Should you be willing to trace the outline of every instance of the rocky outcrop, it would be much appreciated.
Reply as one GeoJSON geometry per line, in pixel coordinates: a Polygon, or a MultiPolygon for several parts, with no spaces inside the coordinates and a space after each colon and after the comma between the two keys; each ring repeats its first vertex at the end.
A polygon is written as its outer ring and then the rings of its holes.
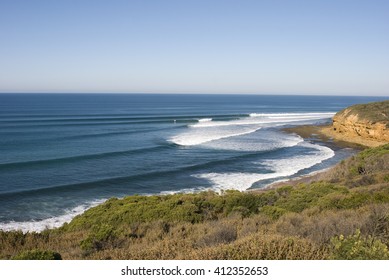
{"type": "Polygon", "coordinates": [[[389,100],[387,101],[370,103],[368,104],[355,105],[347,108],[337,113],[333,118],[333,124],[332,128],[335,133],[343,134],[343,136],[351,138],[358,137],[385,142],[389,142],[389,100]]]}

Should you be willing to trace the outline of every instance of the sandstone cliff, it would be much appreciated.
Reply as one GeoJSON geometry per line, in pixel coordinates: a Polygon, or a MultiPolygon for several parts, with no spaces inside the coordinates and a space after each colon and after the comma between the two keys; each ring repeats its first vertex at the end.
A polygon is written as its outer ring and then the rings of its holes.
{"type": "Polygon", "coordinates": [[[350,138],[361,137],[367,140],[375,140],[383,142],[389,142],[389,100],[386,101],[355,105],[347,108],[337,113],[333,118],[333,124],[332,128],[334,133],[341,134],[345,137],[350,138]]]}

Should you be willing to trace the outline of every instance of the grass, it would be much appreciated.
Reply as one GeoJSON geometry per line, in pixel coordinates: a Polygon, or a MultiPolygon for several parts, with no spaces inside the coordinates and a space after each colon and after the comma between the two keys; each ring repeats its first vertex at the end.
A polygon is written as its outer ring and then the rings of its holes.
{"type": "Polygon", "coordinates": [[[366,150],[351,158],[343,161],[325,175],[326,180],[294,186],[286,186],[258,193],[230,191],[219,194],[212,192],[205,192],[194,194],[180,194],[161,196],[131,196],[121,199],[112,198],[103,204],[88,210],[60,228],[36,233],[23,233],[19,231],[6,232],[0,231],[0,259],[38,259],[51,258],[74,259],[388,259],[389,233],[389,144],[376,148],[366,150]]]}

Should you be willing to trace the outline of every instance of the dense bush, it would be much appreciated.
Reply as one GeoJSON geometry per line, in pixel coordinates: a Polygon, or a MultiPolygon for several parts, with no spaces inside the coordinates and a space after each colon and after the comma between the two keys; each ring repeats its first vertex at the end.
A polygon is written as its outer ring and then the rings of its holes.
{"type": "Polygon", "coordinates": [[[335,237],[331,240],[333,247],[332,259],[351,260],[382,260],[389,259],[389,252],[388,247],[379,240],[374,239],[370,236],[366,237],[361,237],[361,233],[358,229],[353,236],[352,235],[345,237],[342,235],[335,237]]]}
{"type": "Polygon", "coordinates": [[[13,257],[11,258],[14,260],[61,260],[62,258],[60,254],[56,252],[51,251],[31,250],[29,251],[24,251],[20,253],[13,257]]]}
{"type": "Polygon", "coordinates": [[[87,251],[92,250],[101,250],[109,240],[113,238],[114,234],[113,235],[114,230],[112,226],[106,225],[104,224],[98,227],[97,226],[93,228],[87,238],[81,241],[80,245],[82,249],[87,251]]]}
{"type": "Polygon", "coordinates": [[[89,229],[103,224],[108,225],[116,229],[123,227],[123,226],[141,222],[148,222],[160,220],[168,222],[184,222],[197,223],[209,220],[215,220],[221,217],[225,217],[233,213],[239,213],[243,217],[247,217],[258,212],[259,206],[268,204],[269,194],[258,195],[251,193],[244,193],[236,191],[228,191],[222,194],[218,194],[213,192],[206,192],[195,194],[180,194],[161,196],[130,196],[123,199],[111,199],[103,204],[88,210],[82,215],[77,217],[69,224],[64,226],[63,230],[68,231],[83,229],[89,229]]]}

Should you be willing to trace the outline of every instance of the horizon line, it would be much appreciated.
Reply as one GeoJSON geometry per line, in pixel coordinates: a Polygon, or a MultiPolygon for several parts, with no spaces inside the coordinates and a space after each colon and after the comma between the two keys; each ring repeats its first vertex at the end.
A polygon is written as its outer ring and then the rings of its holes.
{"type": "Polygon", "coordinates": [[[61,92],[57,91],[49,92],[51,91],[36,91],[30,92],[18,91],[14,92],[0,91],[0,94],[45,94],[49,95],[64,94],[79,95],[83,94],[87,95],[89,94],[102,95],[106,95],[110,94],[115,95],[254,95],[273,96],[271,95],[280,96],[332,96],[345,97],[349,96],[372,97],[389,97],[389,93],[380,95],[374,94],[373,95],[369,94],[358,93],[354,94],[336,93],[286,93],[282,92],[270,93],[263,92],[253,93],[241,92],[243,93],[235,92],[217,92],[219,93],[211,92],[108,92],[110,91],[104,92],[78,92],[72,91],[68,92],[62,91],[61,92]]]}

